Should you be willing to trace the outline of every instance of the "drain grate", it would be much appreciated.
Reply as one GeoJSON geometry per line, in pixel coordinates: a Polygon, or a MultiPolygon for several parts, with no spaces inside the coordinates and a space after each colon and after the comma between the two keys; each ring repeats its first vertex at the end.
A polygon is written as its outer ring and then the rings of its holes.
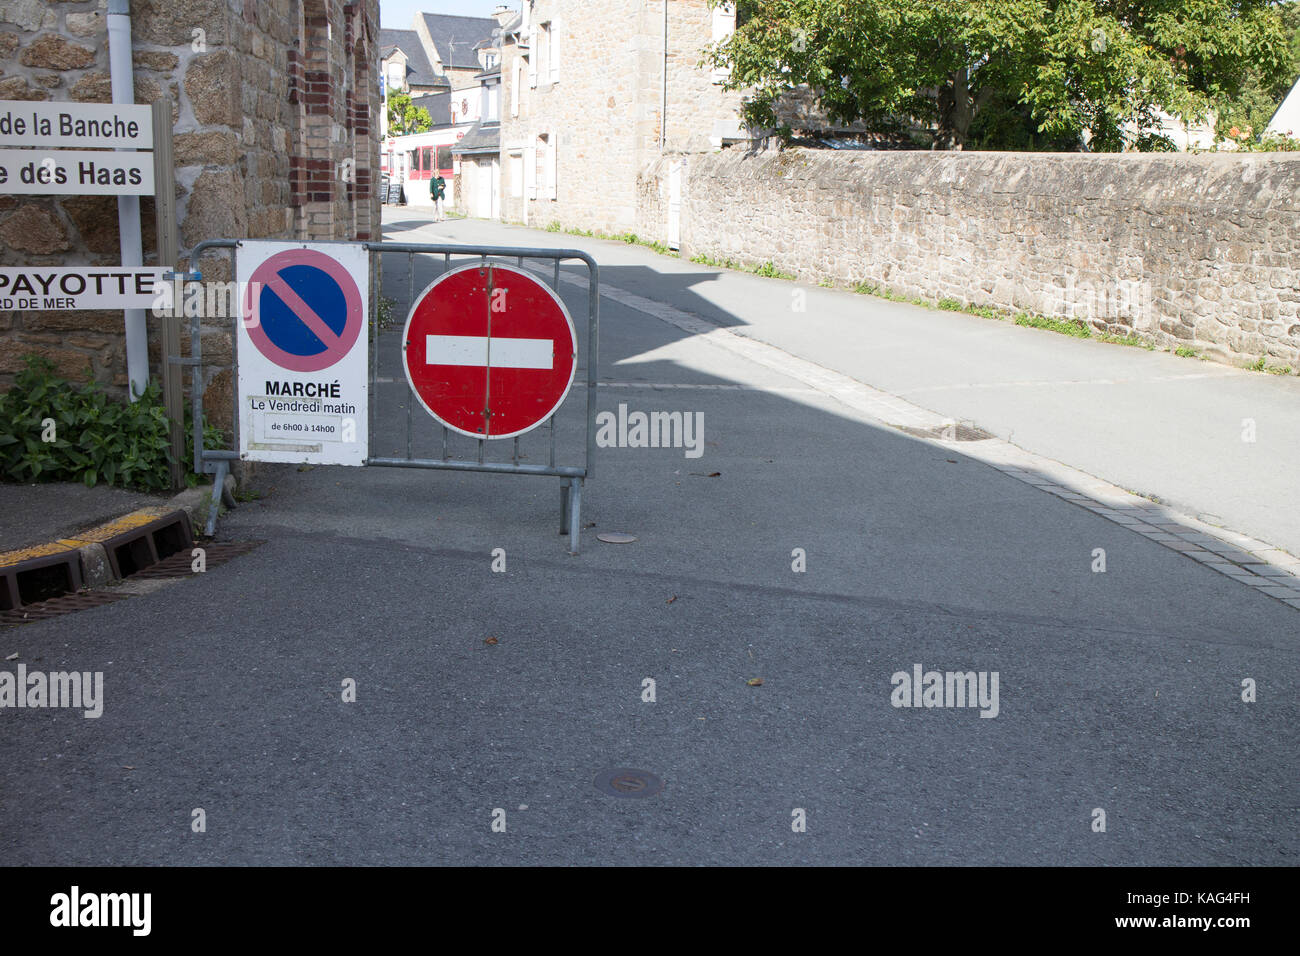
{"type": "MultiPolygon", "coordinates": [[[[132,579],[180,578],[192,576],[194,559],[191,550],[185,550],[162,560],[134,574],[132,579]]],[[[232,559],[255,549],[265,543],[262,539],[246,541],[215,543],[194,545],[204,550],[205,570],[210,570],[232,559]]]]}
{"type": "Polygon", "coordinates": [[[656,795],[664,789],[664,782],[657,776],[647,771],[629,768],[615,768],[603,771],[597,775],[594,782],[597,789],[609,796],[624,798],[642,798],[656,795]]]}
{"type": "Polygon", "coordinates": [[[976,427],[964,424],[949,424],[922,428],[914,426],[899,426],[901,431],[916,437],[946,441],[965,442],[973,442],[987,440],[997,437],[992,434],[976,427]]]}
{"type": "Polygon", "coordinates": [[[0,626],[16,626],[48,619],[83,610],[102,606],[131,597],[131,594],[110,590],[88,590],[64,595],[15,609],[0,612],[0,626]]]}

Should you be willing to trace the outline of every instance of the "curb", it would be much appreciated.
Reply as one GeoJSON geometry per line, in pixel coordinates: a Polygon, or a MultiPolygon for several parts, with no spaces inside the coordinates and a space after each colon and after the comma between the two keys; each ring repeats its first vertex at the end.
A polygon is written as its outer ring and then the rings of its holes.
{"type": "MultiPolygon", "coordinates": [[[[194,547],[196,529],[202,526],[212,502],[212,487],[200,487],[185,490],[163,505],[139,509],[69,537],[0,554],[0,612],[15,610],[78,591],[116,584],[174,554],[194,547]]],[[[233,476],[226,476],[221,498],[232,502],[236,482],[233,476]]]]}

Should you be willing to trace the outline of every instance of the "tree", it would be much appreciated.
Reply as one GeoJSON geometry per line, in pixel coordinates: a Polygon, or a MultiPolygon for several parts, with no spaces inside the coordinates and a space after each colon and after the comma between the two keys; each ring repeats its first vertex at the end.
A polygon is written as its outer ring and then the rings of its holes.
{"type": "Polygon", "coordinates": [[[428,131],[434,125],[427,108],[414,106],[410,95],[390,87],[388,99],[388,129],[392,135],[401,135],[428,131]]]}
{"type": "Polygon", "coordinates": [[[746,118],[754,126],[781,129],[778,110],[781,95],[802,83],[810,86],[833,123],[864,121],[882,131],[920,122],[931,131],[935,147],[962,149],[980,112],[990,108],[1021,110],[1048,140],[1078,142],[1087,130],[1092,148],[1112,150],[1149,140],[1161,109],[1191,121],[1203,120],[1214,104],[1238,95],[1253,74],[1266,84],[1280,84],[1288,66],[1290,37],[1275,0],[740,0],[735,34],[708,52],[713,65],[730,68],[728,87],[747,91],[746,118]]]}

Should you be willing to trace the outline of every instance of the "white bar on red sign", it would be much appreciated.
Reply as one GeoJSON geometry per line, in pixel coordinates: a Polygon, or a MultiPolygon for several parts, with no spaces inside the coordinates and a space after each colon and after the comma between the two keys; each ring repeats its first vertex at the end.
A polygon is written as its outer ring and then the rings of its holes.
{"type": "Polygon", "coordinates": [[[553,369],[554,343],[549,339],[512,338],[445,335],[426,335],[426,365],[488,366],[490,342],[490,363],[493,368],[539,369],[553,369]]]}

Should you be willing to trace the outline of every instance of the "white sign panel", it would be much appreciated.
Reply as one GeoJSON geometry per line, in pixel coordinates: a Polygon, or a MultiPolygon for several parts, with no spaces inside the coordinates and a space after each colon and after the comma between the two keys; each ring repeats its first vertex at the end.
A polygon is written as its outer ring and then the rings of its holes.
{"type": "Polygon", "coordinates": [[[43,103],[19,101],[0,101],[0,146],[153,149],[152,109],[145,105],[119,104],[43,103]]]}
{"type": "Polygon", "coordinates": [[[241,316],[237,329],[240,454],[243,460],[289,463],[363,465],[368,455],[368,253],[362,244],[314,245],[310,243],[246,241],[239,244],[236,264],[241,316]]]}
{"type": "Polygon", "coordinates": [[[165,269],[154,267],[58,267],[22,266],[0,268],[0,311],[37,309],[47,311],[60,311],[98,309],[151,309],[159,297],[155,285],[166,288],[165,269]]]}
{"type": "Polygon", "coordinates": [[[67,194],[150,195],[154,193],[153,153],[149,152],[122,152],[79,150],[40,150],[0,149],[0,194],[67,194]]]}

